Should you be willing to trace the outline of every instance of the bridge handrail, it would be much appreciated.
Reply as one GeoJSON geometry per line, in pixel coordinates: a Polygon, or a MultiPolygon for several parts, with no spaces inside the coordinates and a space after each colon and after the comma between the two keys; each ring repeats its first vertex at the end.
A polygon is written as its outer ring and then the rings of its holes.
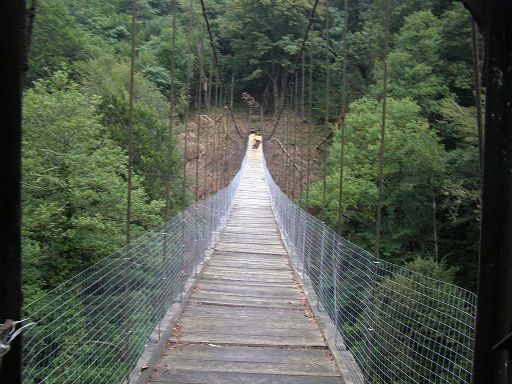
{"type": "Polygon", "coordinates": [[[369,253],[339,236],[331,228],[296,205],[277,187],[265,163],[266,180],[274,212],[292,261],[301,276],[303,285],[316,299],[316,310],[319,315],[327,318],[334,329],[333,344],[339,356],[341,368],[349,382],[360,383],[470,383],[473,348],[476,295],[469,291],[454,285],[427,277],[403,267],[378,259],[369,253]]]}
{"type": "Polygon", "coordinates": [[[197,268],[217,239],[218,231],[225,223],[237,192],[247,156],[245,155],[239,171],[228,185],[208,198],[193,205],[169,221],[108,256],[25,307],[25,312],[37,325],[24,336],[24,360],[23,383],[123,383],[132,373],[138,360],[148,345],[159,342],[160,334],[159,323],[173,304],[181,301],[187,282],[194,278],[197,268]]]}

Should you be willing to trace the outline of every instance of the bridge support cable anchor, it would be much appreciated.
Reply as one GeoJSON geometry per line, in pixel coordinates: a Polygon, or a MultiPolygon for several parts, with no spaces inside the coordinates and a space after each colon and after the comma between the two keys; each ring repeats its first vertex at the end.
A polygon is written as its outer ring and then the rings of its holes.
{"type": "Polygon", "coordinates": [[[8,319],[2,324],[0,324],[0,371],[1,369],[4,356],[11,350],[11,344],[16,337],[22,333],[22,331],[37,324],[33,322],[28,322],[28,319],[16,321],[8,319]],[[22,326],[18,328],[19,324],[22,326]]]}

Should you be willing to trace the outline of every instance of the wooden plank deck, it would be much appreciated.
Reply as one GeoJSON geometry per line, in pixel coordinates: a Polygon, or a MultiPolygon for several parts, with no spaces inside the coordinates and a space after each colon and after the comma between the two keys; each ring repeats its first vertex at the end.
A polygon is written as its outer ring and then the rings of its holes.
{"type": "Polygon", "coordinates": [[[210,258],[203,269],[198,282],[175,328],[164,352],[153,369],[148,383],[240,384],[244,383],[305,384],[343,384],[344,382],[311,311],[304,294],[291,268],[287,254],[281,242],[266,188],[260,150],[249,150],[248,161],[230,217],[210,258]]]}

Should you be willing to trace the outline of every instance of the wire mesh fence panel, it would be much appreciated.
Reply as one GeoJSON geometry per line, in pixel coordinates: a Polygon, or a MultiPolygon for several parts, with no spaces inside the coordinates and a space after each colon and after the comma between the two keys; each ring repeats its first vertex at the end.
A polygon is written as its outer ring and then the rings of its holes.
{"type": "Polygon", "coordinates": [[[43,383],[124,383],[148,344],[159,341],[160,333],[160,322],[173,304],[180,302],[187,282],[194,278],[197,268],[213,245],[220,227],[224,225],[238,189],[244,164],[243,160],[240,170],[228,186],[206,199],[195,204],[166,223],[102,260],[25,307],[26,315],[38,325],[25,334],[23,382],[28,384],[43,383]]]}
{"type": "Polygon", "coordinates": [[[335,328],[335,348],[345,353],[350,353],[357,364],[342,367],[354,383],[390,384],[409,383],[470,383],[476,298],[473,293],[454,285],[427,277],[402,267],[377,259],[369,253],[340,237],[329,227],[297,206],[278,188],[266,166],[266,178],[275,215],[292,260],[304,281],[311,286],[318,301],[315,305],[318,311],[328,316],[335,328]]]}

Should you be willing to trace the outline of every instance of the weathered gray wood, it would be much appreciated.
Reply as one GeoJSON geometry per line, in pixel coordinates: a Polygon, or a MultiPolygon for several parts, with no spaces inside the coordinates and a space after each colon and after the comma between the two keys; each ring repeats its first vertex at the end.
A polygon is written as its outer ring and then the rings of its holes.
{"type": "MultiPolygon", "coordinates": [[[[218,333],[204,334],[206,333],[200,334],[196,332],[192,334],[185,334],[178,340],[181,342],[228,344],[242,345],[292,347],[324,347],[325,345],[324,341],[319,336],[301,336],[289,335],[283,336],[275,335],[259,334],[234,335],[227,332],[223,334],[218,333]]],[[[172,339],[170,340],[174,341],[177,339],[172,339]]]]}
{"type": "Polygon", "coordinates": [[[326,357],[329,357],[325,350],[304,350],[268,348],[240,347],[236,346],[220,347],[189,345],[184,345],[166,352],[162,355],[162,362],[168,370],[189,370],[219,372],[257,373],[278,374],[286,373],[294,375],[325,376],[338,376],[339,374],[335,368],[326,357]]]}
{"type": "Polygon", "coordinates": [[[217,258],[210,261],[209,266],[216,267],[228,267],[242,269],[244,270],[248,268],[257,269],[289,269],[289,264],[283,261],[279,260],[274,260],[262,259],[256,260],[252,259],[246,260],[242,260],[231,258],[217,258]]]}
{"type": "Polygon", "coordinates": [[[224,285],[225,284],[212,283],[201,281],[196,288],[196,292],[212,294],[228,294],[240,296],[250,296],[254,295],[258,297],[280,297],[292,299],[300,299],[301,297],[295,288],[291,286],[287,287],[279,287],[271,286],[273,287],[261,286],[249,286],[241,284],[228,286],[224,285]]]}
{"type": "Polygon", "coordinates": [[[279,254],[286,255],[286,251],[279,245],[272,245],[242,244],[222,243],[218,243],[214,249],[220,251],[241,251],[249,253],[266,254],[279,254]]]}
{"type": "Polygon", "coordinates": [[[159,370],[152,375],[150,382],[157,383],[203,384],[343,384],[342,377],[322,376],[308,376],[288,374],[280,374],[244,373],[218,372],[205,372],[190,370],[192,371],[171,371],[159,370]]]}
{"type": "Polygon", "coordinates": [[[285,257],[284,259],[282,254],[273,254],[269,253],[265,254],[257,253],[251,253],[242,251],[238,251],[216,250],[215,256],[218,257],[242,258],[246,260],[253,258],[253,259],[264,260],[268,260],[274,258],[278,260],[284,262],[288,260],[285,257]]]}
{"type": "MultiPolygon", "coordinates": [[[[296,314],[284,309],[279,309],[271,310],[260,308],[228,307],[192,304],[188,304],[182,315],[191,315],[201,317],[234,318],[232,317],[243,318],[248,317],[256,319],[261,318],[272,319],[277,321],[281,320],[298,321],[314,321],[310,319],[309,320],[304,316],[296,316],[296,314]]],[[[302,308],[302,312],[306,312],[305,308],[302,308]]]]}
{"type": "Polygon", "coordinates": [[[219,238],[211,257],[206,263],[195,287],[169,341],[167,349],[153,369],[149,383],[251,383],[300,384],[310,383],[327,384],[344,384],[339,370],[333,360],[291,267],[289,259],[281,240],[263,178],[261,151],[252,151],[229,219],[219,238]]]}
{"type": "MultiPolygon", "coordinates": [[[[243,281],[239,279],[208,279],[203,276],[200,282],[208,283],[221,284],[226,287],[233,286],[261,287],[260,283],[256,281],[243,281]]],[[[292,283],[288,282],[268,282],[263,285],[267,288],[277,287],[276,288],[291,288],[295,289],[296,285],[292,283]]]]}
{"type": "Polygon", "coordinates": [[[316,349],[293,349],[267,348],[269,349],[238,346],[232,346],[220,348],[215,346],[179,345],[165,352],[162,356],[172,356],[177,359],[184,358],[188,358],[192,353],[197,360],[235,361],[266,362],[280,363],[297,362],[304,362],[305,360],[316,363],[317,366],[325,366],[327,370],[331,370],[333,367],[325,362],[324,358],[329,356],[328,351],[316,349]]]}
{"type": "Polygon", "coordinates": [[[261,308],[277,308],[296,309],[301,306],[300,300],[286,299],[274,299],[251,297],[244,296],[240,297],[228,296],[227,295],[219,296],[205,295],[195,294],[190,298],[190,302],[210,305],[217,304],[215,305],[234,306],[254,307],[261,308]]]}

